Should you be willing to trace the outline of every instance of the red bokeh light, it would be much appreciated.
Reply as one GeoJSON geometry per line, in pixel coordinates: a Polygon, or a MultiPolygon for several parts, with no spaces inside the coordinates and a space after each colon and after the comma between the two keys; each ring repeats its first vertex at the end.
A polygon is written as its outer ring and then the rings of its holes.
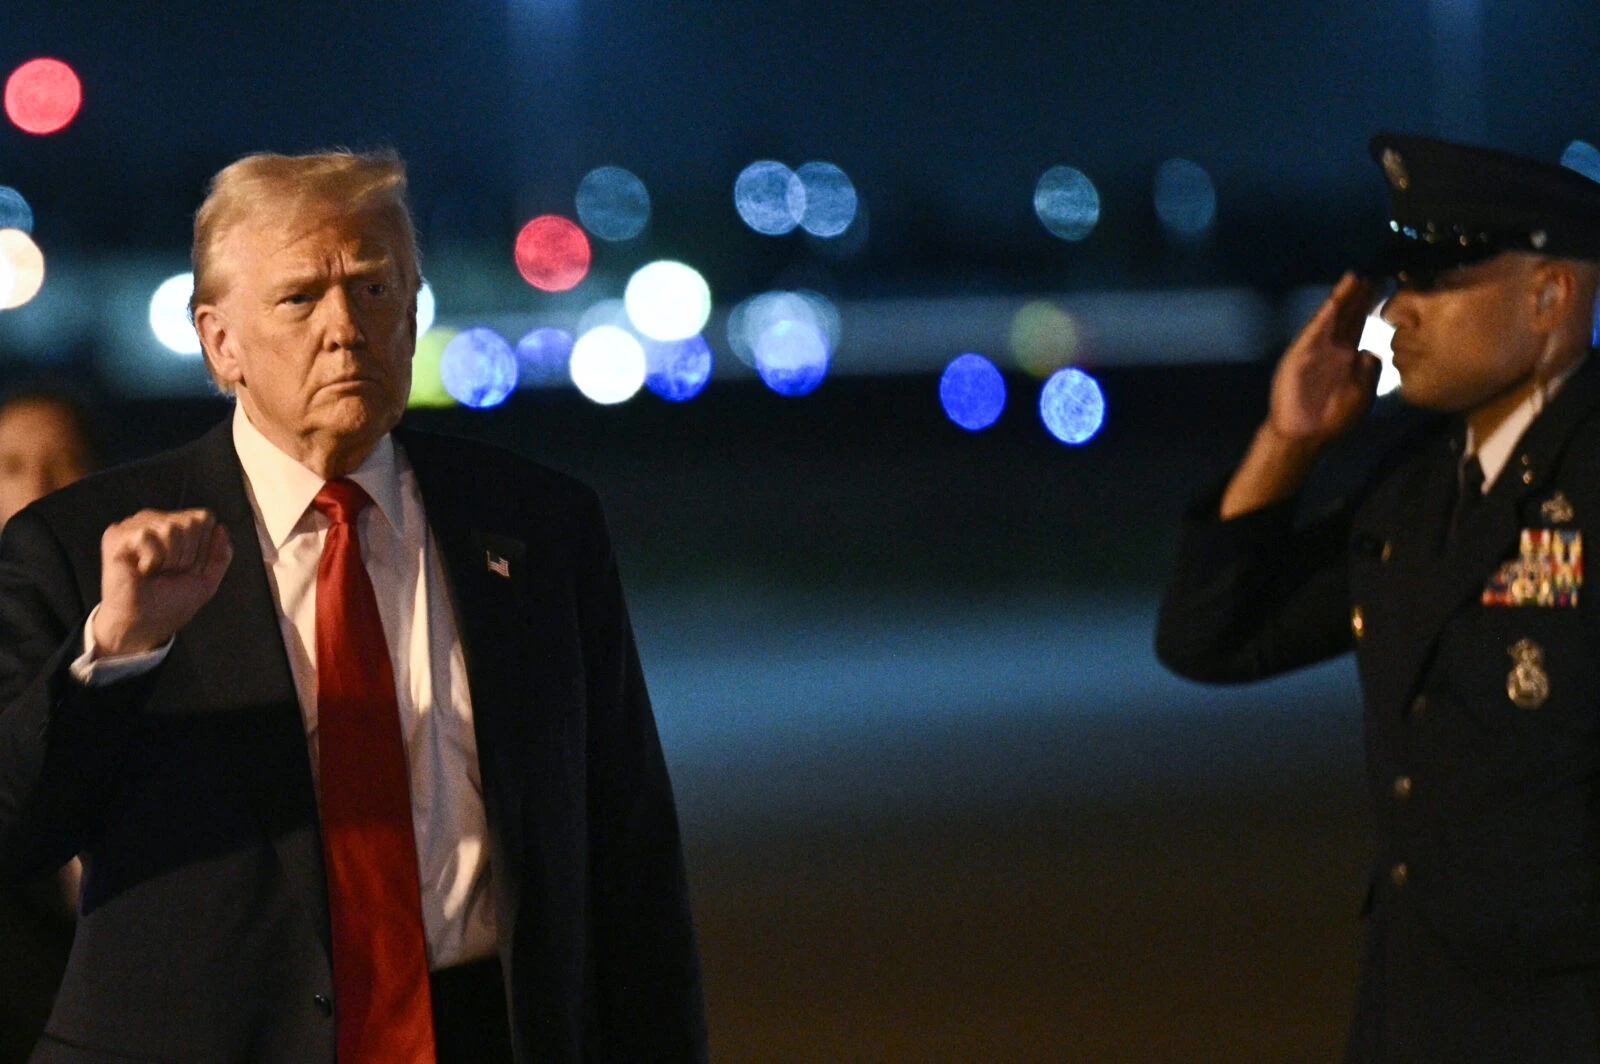
{"type": "Polygon", "coordinates": [[[575,222],[557,215],[544,215],[531,220],[521,229],[516,240],[514,256],[519,272],[530,285],[545,291],[563,291],[573,288],[586,276],[591,262],[591,249],[586,235],[575,222]]]}
{"type": "Polygon", "coordinates": [[[58,59],[38,58],[24,63],[13,72],[7,81],[4,96],[4,104],[7,115],[18,127],[27,132],[41,135],[57,132],[69,124],[78,112],[82,99],[81,83],[71,67],[58,59]]]}

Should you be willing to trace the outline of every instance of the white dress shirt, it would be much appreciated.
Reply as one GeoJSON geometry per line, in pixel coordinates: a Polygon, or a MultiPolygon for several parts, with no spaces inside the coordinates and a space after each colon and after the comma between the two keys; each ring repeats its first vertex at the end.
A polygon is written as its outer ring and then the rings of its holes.
{"type": "MultiPolygon", "coordinates": [[[[350,477],[373,499],[356,522],[362,557],[372,583],[394,671],[400,722],[409,765],[410,791],[429,964],[433,970],[494,956],[496,939],[486,819],[464,656],[438,548],[427,522],[415,475],[402,450],[387,435],[350,477]]],[[[310,505],[325,480],[272,445],[250,422],[242,407],[235,407],[232,430],[303,718],[314,780],[319,776],[315,639],[317,569],[329,520],[310,505]]],[[[94,652],[91,615],[85,629],[85,653],[72,666],[73,673],[88,683],[104,683],[154,667],[171,645],[146,654],[109,659],[94,652]]]]}
{"type": "Polygon", "coordinates": [[[1542,390],[1529,396],[1493,431],[1483,441],[1477,441],[1469,425],[1462,461],[1476,454],[1484,474],[1482,490],[1486,495],[1506,465],[1517,443],[1536,417],[1570,377],[1579,370],[1588,358],[1586,354],[1563,373],[1546,384],[1542,390]]]}

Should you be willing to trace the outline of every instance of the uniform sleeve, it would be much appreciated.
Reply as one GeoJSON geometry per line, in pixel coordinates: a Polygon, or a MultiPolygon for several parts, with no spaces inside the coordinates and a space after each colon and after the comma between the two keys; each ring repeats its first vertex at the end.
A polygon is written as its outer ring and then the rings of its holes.
{"type": "Polygon", "coordinates": [[[588,744],[591,959],[595,993],[587,1038],[590,1060],[628,1064],[705,1062],[708,1054],[701,973],[691,913],[679,828],[668,776],[608,534],[596,500],[587,526],[589,563],[583,622],[588,707],[588,744]]]}
{"type": "Polygon", "coordinates": [[[49,526],[27,509],[8,522],[0,539],[0,876],[26,878],[57,868],[86,846],[115,787],[121,755],[135,722],[132,708],[145,696],[154,673],[102,687],[88,688],[71,675],[70,664],[81,653],[86,612],[68,556],[49,526]]]}
{"type": "Polygon", "coordinates": [[[1351,519],[1346,508],[1306,526],[1295,526],[1295,499],[1223,521],[1218,515],[1220,490],[1201,499],[1187,514],[1176,569],[1161,606],[1156,638],[1157,657],[1174,672],[1189,679],[1215,683],[1249,682],[1282,673],[1342,654],[1354,647],[1349,625],[1350,600],[1346,553],[1351,519]]]}

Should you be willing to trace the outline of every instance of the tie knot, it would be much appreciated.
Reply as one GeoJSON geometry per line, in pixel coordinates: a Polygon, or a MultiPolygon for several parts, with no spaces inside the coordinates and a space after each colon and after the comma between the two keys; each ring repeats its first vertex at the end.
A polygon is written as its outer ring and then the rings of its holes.
{"type": "Polygon", "coordinates": [[[370,501],[370,497],[358,484],[348,479],[341,478],[327,481],[312,501],[313,506],[335,524],[353,524],[359,514],[370,501]]]}

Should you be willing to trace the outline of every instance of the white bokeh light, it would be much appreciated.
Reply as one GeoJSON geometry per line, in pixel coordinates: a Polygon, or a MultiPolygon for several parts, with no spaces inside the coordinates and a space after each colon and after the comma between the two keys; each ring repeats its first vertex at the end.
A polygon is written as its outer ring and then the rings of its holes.
{"type": "Polygon", "coordinates": [[[436,302],[433,290],[428,282],[422,281],[417,298],[417,333],[419,337],[427,333],[434,323],[436,315],[436,302]]]}
{"type": "Polygon", "coordinates": [[[152,331],[159,342],[174,353],[186,356],[201,355],[201,343],[189,316],[189,303],[194,287],[193,274],[185,272],[170,277],[159,286],[151,297],[149,308],[149,323],[152,331]]]}
{"type": "Polygon", "coordinates": [[[613,325],[601,325],[583,334],[574,344],[569,365],[572,382],[584,396],[599,404],[612,405],[626,401],[638,392],[645,382],[647,367],[646,354],[638,339],[623,329],[613,325]]]}
{"type": "Polygon", "coordinates": [[[1381,396],[1395,391],[1401,382],[1398,372],[1393,365],[1391,343],[1395,329],[1381,317],[1383,305],[1379,305],[1367,318],[1358,345],[1359,350],[1371,352],[1379,358],[1382,366],[1377,386],[1377,394],[1381,396]]]}
{"type": "Polygon", "coordinates": [[[638,332],[651,339],[666,342],[688,339],[702,330],[711,312],[711,292],[700,272],[681,262],[662,260],[648,264],[635,272],[626,287],[624,301],[629,321],[638,332]]]}

